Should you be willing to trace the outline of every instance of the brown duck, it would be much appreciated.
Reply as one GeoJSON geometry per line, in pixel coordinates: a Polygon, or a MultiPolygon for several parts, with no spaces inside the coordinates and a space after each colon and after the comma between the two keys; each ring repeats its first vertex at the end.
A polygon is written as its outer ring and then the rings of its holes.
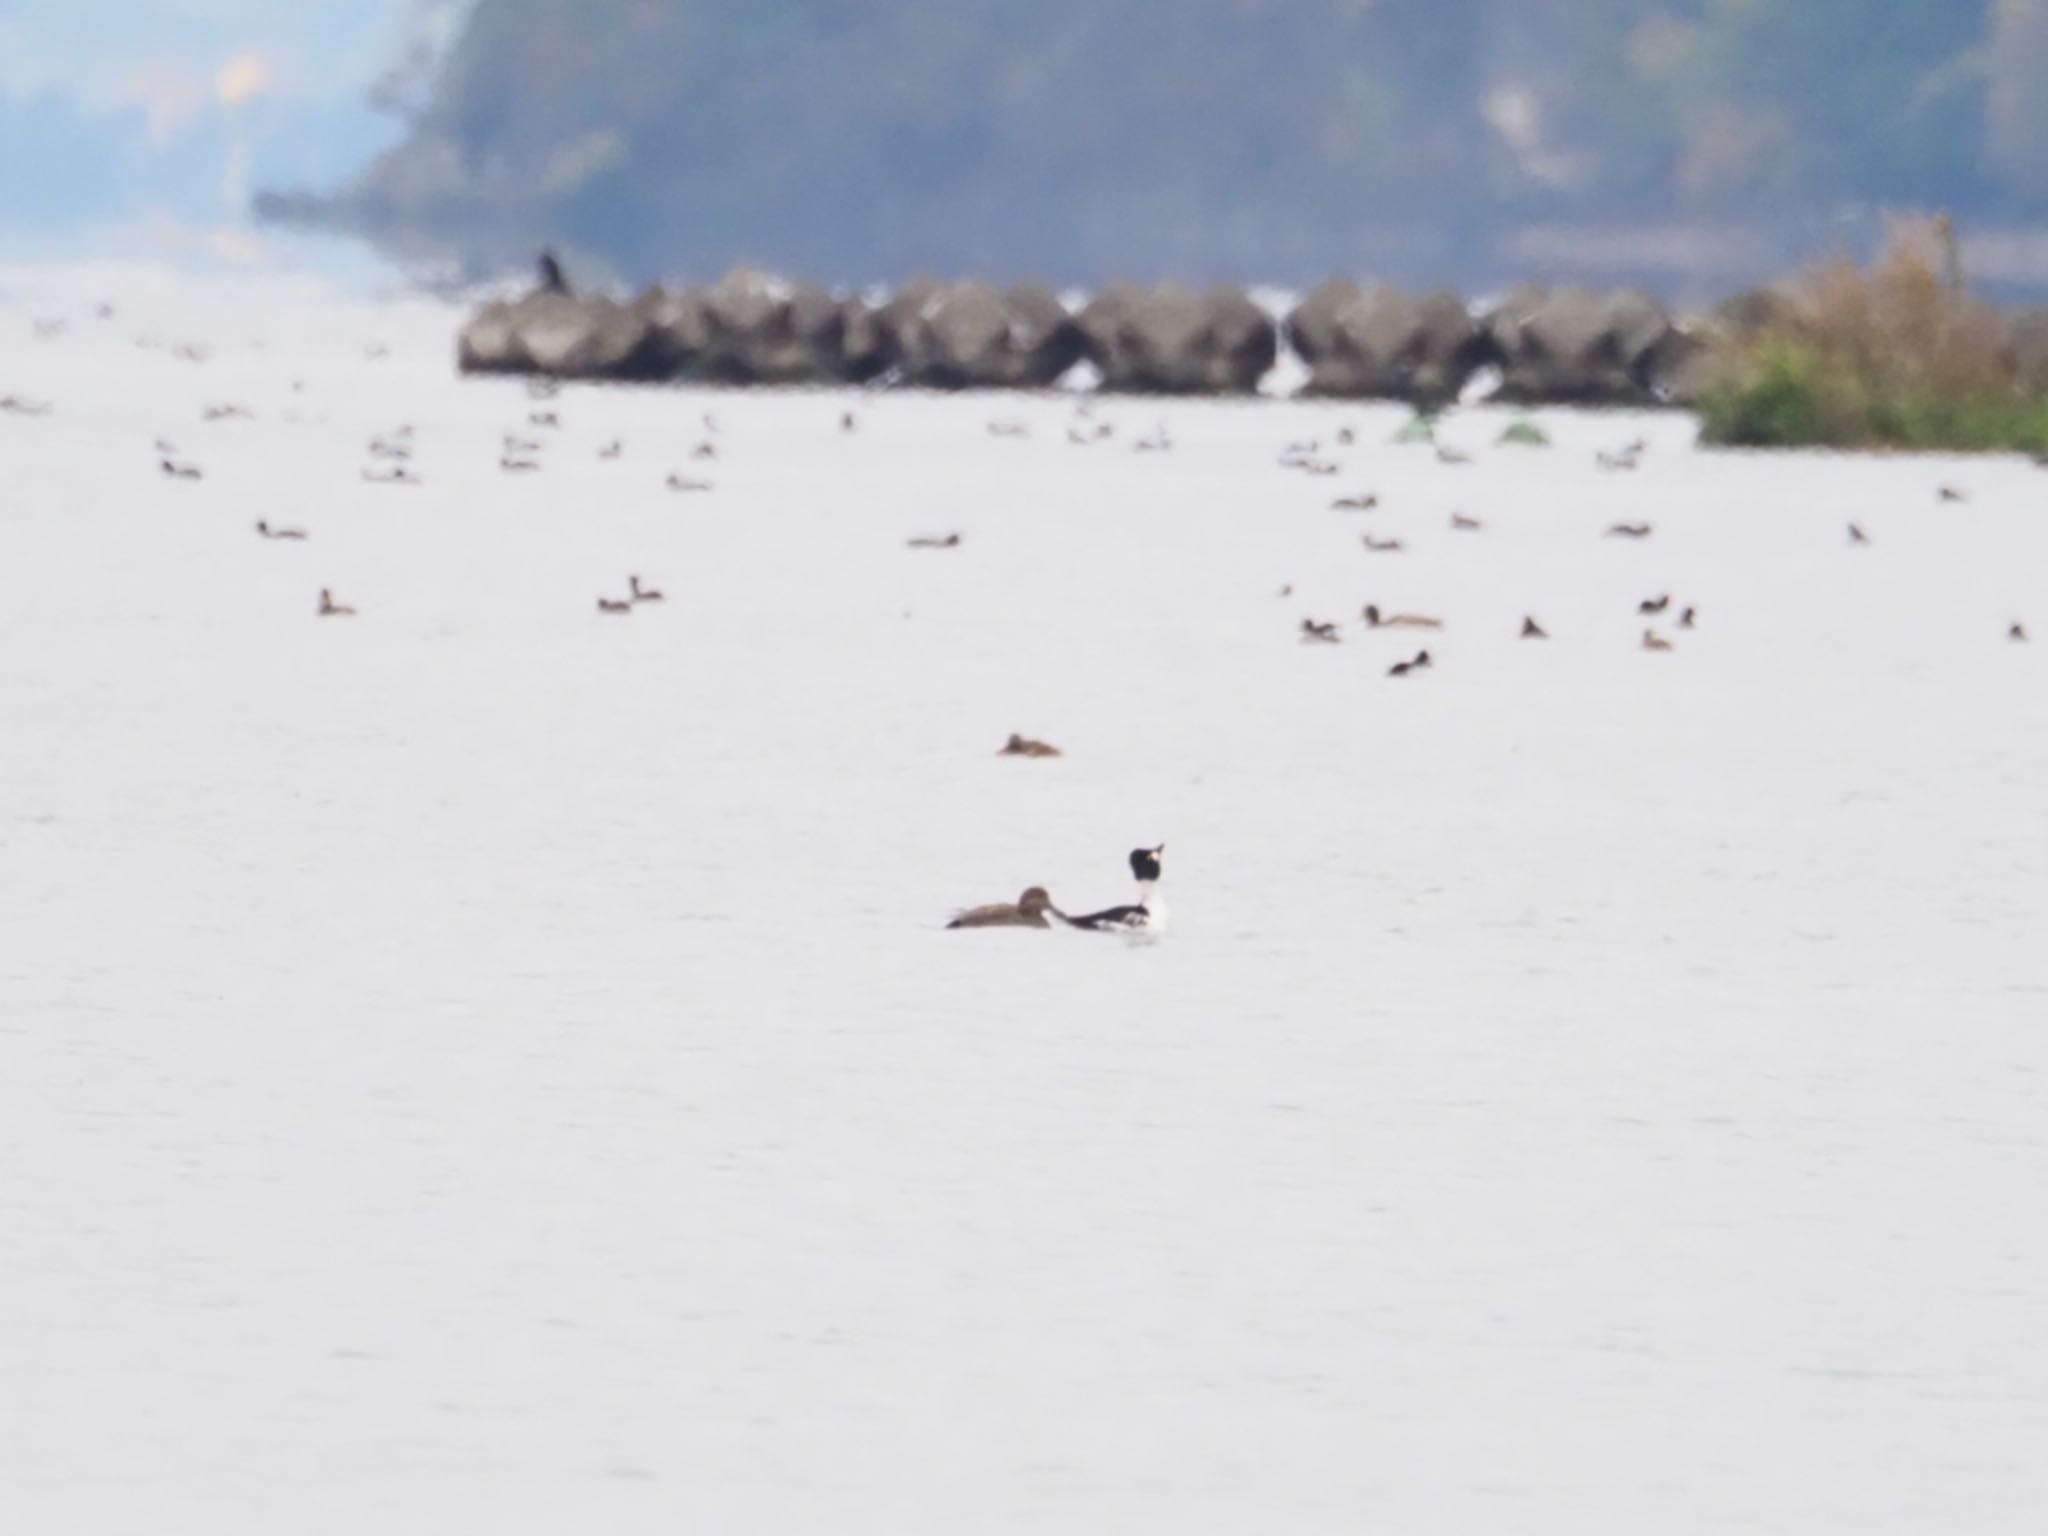
{"type": "Polygon", "coordinates": [[[1048,743],[1013,733],[996,755],[1017,756],[1037,758],[1058,757],[1062,755],[1060,749],[1048,743]]]}
{"type": "Polygon", "coordinates": [[[999,903],[980,906],[959,912],[946,926],[950,929],[993,927],[1016,927],[1051,928],[1047,913],[1059,915],[1045,888],[1034,886],[1023,891],[1015,904],[999,903]]]}

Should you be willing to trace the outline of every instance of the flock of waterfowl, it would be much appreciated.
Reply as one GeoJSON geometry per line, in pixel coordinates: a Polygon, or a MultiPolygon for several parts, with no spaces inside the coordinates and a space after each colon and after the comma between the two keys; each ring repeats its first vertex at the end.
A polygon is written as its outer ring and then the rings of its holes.
{"type": "MultiPolygon", "coordinates": [[[[977,906],[961,912],[947,925],[952,928],[1069,926],[1100,931],[1159,932],[1165,921],[1157,890],[1163,846],[1130,854],[1139,899],[1132,904],[1074,917],[1059,910],[1042,886],[1031,886],[1014,902],[977,906]]],[[[549,461],[548,446],[563,425],[555,384],[539,380],[527,385],[531,404],[520,427],[502,433],[497,460],[501,474],[523,476],[543,473],[549,461]]],[[[370,438],[360,479],[379,486],[416,487],[425,483],[414,464],[415,430],[409,422],[370,438]]],[[[1664,592],[1640,599],[1635,612],[1650,622],[1639,633],[1641,650],[1669,654],[1678,644],[1656,626],[1675,607],[1674,631],[1693,631],[1699,624],[1699,608],[1664,592]]],[[[1064,436],[1075,448],[1096,449],[1113,441],[1119,429],[1094,398],[1075,402],[1064,436]]],[[[1282,471],[1319,478],[1341,475],[1342,465],[1321,439],[1288,442],[1276,458],[1282,471]]],[[[1386,610],[1368,601],[1359,614],[1365,630],[1431,633],[1447,627],[1440,614],[1386,610]]],[[[627,576],[625,595],[598,594],[594,607],[601,616],[628,616],[666,598],[635,572],[627,576]]],[[[205,478],[202,466],[162,438],[153,445],[159,472],[168,481],[195,482],[205,478]]],[[[1421,417],[1397,434],[1398,441],[1427,443],[1444,466],[1469,464],[1473,453],[1435,441],[1433,422],[1421,417]]],[[[1598,469],[1621,474],[1638,469],[1650,447],[1641,439],[1594,454],[1598,469]]],[[[686,455],[693,466],[720,462],[718,421],[708,411],[700,416],[701,434],[686,455]]],[[[1325,646],[1343,643],[1345,627],[1333,621],[1302,615],[1297,628],[1302,644],[1325,646]]],[[[1336,496],[1327,503],[1332,512],[1371,514],[1383,508],[1381,492],[1370,488],[1336,496]]],[[[998,756],[1053,759],[1062,755],[1052,744],[1013,733],[998,756]]],[[[1177,444],[1164,424],[1127,442],[1136,454],[1170,454],[1177,444]]],[[[1388,677],[1410,677],[1436,666],[1430,650],[1422,647],[1386,666],[1388,677]]],[[[701,494],[716,491],[715,481],[673,469],[662,482],[671,493],[701,494]]],[[[904,541],[913,550],[952,550],[962,546],[960,531],[913,534],[904,541]]],[[[310,530],[262,519],[253,526],[264,540],[305,544],[310,530]]],[[[323,585],[313,611],[320,618],[357,617],[359,610],[323,585]]],[[[0,413],[32,417],[50,414],[51,403],[11,394],[0,397],[0,413]]],[[[218,401],[203,406],[200,419],[208,423],[247,419],[256,413],[238,402],[218,401]]],[[[1369,556],[1406,553],[1404,539],[1367,531],[1359,540],[1369,556]]],[[[991,437],[1022,440],[1034,434],[1029,422],[995,418],[984,425],[991,437]]],[[[1625,521],[1608,525],[1604,537],[1648,540],[1656,531],[1649,522],[1625,521]]],[[[1503,432],[1502,442],[1544,446],[1542,429],[1524,420],[1503,432]]],[[[1484,535],[1487,523],[1463,511],[1453,511],[1448,526],[1456,533],[1484,535]]],[[[1547,640],[1551,635],[1534,614],[1524,614],[1518,635],[1525,640],[1547,640]]],[[[604,461],[626,457],[625,440],[613,437],[596,450],[604,461]]],[[[1345,425],[1334,432],[1334,450],[1357,445],[1357,429],[1345,425]]],[[[1850,547],[1869,547],[1873,538],[1853,521],[1846,531],[1850,547]]],[[[1936,493],[1942,503],[1963,503],[1966,492],[1945,484],[1936,493]]],[[[860,419],[849,409],[837,419],[841,433],[857,433],[860,419]]],[[[2028,632],[2016,618],[2006,631],[2010,641],[2025,642],[2028,632]]],[[[179,355],[203,362],[205,351],[190,347],[179,355]]],[[[1283,599],[1295,595],[1292,583],[1280,588],[1283,599]]]]}

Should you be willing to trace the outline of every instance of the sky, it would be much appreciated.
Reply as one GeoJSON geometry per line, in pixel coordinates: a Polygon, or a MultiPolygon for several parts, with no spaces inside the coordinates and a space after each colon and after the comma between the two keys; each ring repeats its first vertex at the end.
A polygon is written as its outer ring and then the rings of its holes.
{"type": "Polygon", "coordinates": [[[400,135],[400,123],[369,105],[369,90],[420,21],[422,0],[0,0],[0,257],[35,259],[81,257],[260,266],[277,258],[277,237],[250,225],[247,198],[255,187],[332,186],[400,135]]]}

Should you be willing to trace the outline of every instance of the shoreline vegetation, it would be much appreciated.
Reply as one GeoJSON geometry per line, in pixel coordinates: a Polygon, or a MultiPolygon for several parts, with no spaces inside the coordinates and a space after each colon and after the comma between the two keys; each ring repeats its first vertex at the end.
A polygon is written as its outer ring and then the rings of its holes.
{"type": "Polygon", "coordinates": [[[1285,357],[1304,397],[1405,402],[1427,416],[1456,403],[1685,409],[1698,413],[1705,446],[2048,454],[2048,310],[2002,311],[1969,295],[1952,224],[1943,217],[1900,220],[1869,267],[1841,258],[1727,301],[1699,319],[1677,319],[1647,293],[1524,285],[1475,310],[1448,291],[1422,295],[1341,278],[1305,294],[1285,315],[1269,312],[1239,288],[1117,284],[1073,302],[1039,286],[912,278],[891,294],[843,293],[742,268],[709,285],[650,289],[630,301],[574,292],[553,254],[541,257],[541,284],[520,299],[486,302],[459,333],[460,371],[617,382],[786,386],[843,384],[948,390],[1048,388],[1083,367],[1103,394],[1239,396],[1261,393],[1285,357]]]}
{"type": "Polygon", "coordinates": [[[2048,312],[2009,315],[1970,297],[1962,278],[1953,227],[1943,218],[1898,225],[1877,261],[1866,269],[1842,259],[1811,269],[1789,284],[1723,308],[1727,323],[1712,350],[1711,377],[1697,401],[1704,443],[1728,447],[2048,453],[2048,312]]]}

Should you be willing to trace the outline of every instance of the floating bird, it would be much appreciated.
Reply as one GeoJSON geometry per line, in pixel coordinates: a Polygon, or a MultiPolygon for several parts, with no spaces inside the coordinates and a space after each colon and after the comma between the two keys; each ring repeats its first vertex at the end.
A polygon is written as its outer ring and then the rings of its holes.
{"type": "Polygon", "coordinates": [[[509,473],[519,473],[534,472],[543,468],[537,460],[506,457],[501,457],[499,464],[500,470],[509,473]]]}
{"type": "Polygon", "coordinates": [[[1342,427],[1337,434],[1337,441],[1340,446],[1353,446],[1356,441],[1355,431],[1349,427],[1342,427]]]}
{"type": "Polygon", "coordinates": [[[666,479],[666,488],[671,491],[688,493],[699,492],[708,492],[714,489],[713,483],[683,477],[672,472],[666,479]]]}
{"type": "Polygon", "coordinates": [[[1062,755],[1060,749],[1048,743],[1013,733],[996,755],[1038,758],[1058,757],[1062,755]]]}
{"type": "Polygon", "coordinates": [[[1439,443],[1436,448],[1436,457],[1440,463],[1454,466],[1471,464],[1473,456],[1467,451],[1439,443]]]}
{"type": "Polygon", "coordinates": [[[542,442],[505,433],[503,440],[503,453],[507,456],[542,452],[542,442]]]}
{"type": "Polygon", "coordinates": [[[368,483],[399,485],[417,485],[423,482],[401,462],[384,471],[379,471],[367,468],[361,471],[361,478],[368,483]]]}
{"type": "Polygon", "coordinates": [[[1303,643],[1339,643],[1341,638],[1337,626],[1334,622],[1321,622],[1308,618],[1302,618],[1300,625],[1300,633],[1303,643]]]}
{"type": "Polygon", "coordinates": [[[2029,637],[2022,623],[2016,621],[2012,623],[2007,633],[2008,640],[2014,642],[2027,642],[2029,637]]]}
{"type": "Polygon", "coordinates": [[[355,616],[357,610],[350,606],[334,603],[329,589],[323,587],[320,591],[316,616],[355,616]]]}
{"type": "Polygon", "coordinates": [[[1547,633],[1532,616],[1525,616],[1520,633],[1520,638],[1548,639],[1547,633]]]}
{"type": "Polygon", "coordinates": [[[1366,493],[1362,495],[1339,497],[1330,502],[1330,510],[1351,511],[1369,511],[1378,507],[1379,499],[1376,493],[1366,493]]]}
{"type": "Polygon", "coordinates": [[[253,413],[246,407],[233,403],[224,403],[206,406],[202,413],[202,420],[209,422],[233,419],[253,419],[253,413]]]}
{"type": "Polygon", "coordinates": [[[907,541],[907,546],[913,548],[945,549],[960,546],[963,537],[956,531],[942,537],[928,536],[914,536],[907,541]]]}
{"type": "Polygon", "coordinates": [[[1646,651],[1667,652],[1671,651],[1675,648],[1672,643],[1656,635],[1653,630],[1645,629],[1642,636],[1641,648],[1646,651]]]}
{"type": "Polygon", "coordinates": [[[1646,523],[1632,524],[1623,524],[1611,525],[1606,531],[1606,536],[1615,536],[1639,539],[1650,536],[1653,530],[1652,525],[1646,523]]]}
{"type": "Polygon", "coordinates": [[[718,455],[718,450],[715,444],[706,441],[698,444],[692,451],[690,457],[695,460],[706,460],[715,459],[718,455]]]}
{"type": "Polygon", "coordinates": [[[1937,496],[1939,501],[1945,503],[1964,503],[1969,499],[1967,493],[1953,486],[1945,485],[1938,488],[1937,496]]]}
{"type": "Polygon", "coordinates": [[[1433,664],[1430,652],[1425,649],[1420,651],[1411,659],[1394,663],[1388,670],[1388,676],[1405,676],[1413,671],[1430,668],[1433,664]]]}
{"type": "Polygon", "coordinates": [[[664,594],[657,589],[643,588],[640,579],[637,575],[630,575],[629,580],[629,589],[632,603],[664,602],[664,594]]]}
{"type": "Polygon", "coordinates": [[[197,465],[186,463],[181,463],[165,458],[160,461],[160,472],[170,478],[191,481],[196,481],[202,479],[202,472],[197,465]]]}
{"type": "Polygon", "coordinates": [[[1030,436],[1030,430],[1024,423],[1013,421],[992,421],[985,424],[988,435],[1006,438],[1023,438],[1030,436]]]}
{"type": "Polygon", "coordinates": [[[11,394],[0,397],[0,413],[28,416],[40,416],[49,414],[53,408],[48,401],[34,401],[21,396],[11,394]]]}
{"type": "Polygon", "coordinates": [[[1451,529],[1462,531],[1477,531],[1482,529],[1483,525],[1481,521],[1463,513],[1455,512],[1451,515],[1450,522],[1451,529]]]}
{"type": "Polygon", "coordinates": [[[1595,453],[1596,463],[1599,468],[1609,471],[1632,471],[1638,468],[1641,455],[1647,445],[1639,440],[1621,449],[1612,451],[1602,450],[1595,453]]]}
{"type": "Polygon", "coordinates": [[[1379,552],[1400,552],[1404,547],[1400,539],[1378,539],[1368,534],[1363,537],[1363,544],[1368,551],[1379,552]]]}
{"type": "Polygon", "coordinates": [[[1398,613],[1384,616],[1376,605],[1368,604],[1363,608],[1363,616],[1370,628],[1382,628],[1438,629],[1442,627],[1441,619],[1410,613],[1398,613]]]}
{"type": "Polygon", "coordinates": [[[597,600],[597,608],[603,614],[630,614],[634,606],[633,601],[608,599],[600,596],[597,600]]]}
{"type": "Polygon", "coordinates": [[[255,525],[256,531],[266,539],[304,541],[308,536],[304,531],[296,528],[273,528],[264,520],[259,520],[255,525]]]}
{"type": "Polygon", "coordinates": [[[1677,628],[1689,630],[1695,627],[1696,608],[1687,605],[1681,612],[1677,621],[1677,628]]]}
{"type": "Polygon", "coordinates": [[[530,412],[526,422],[530,426],[552,428],[560,428],[560,423],[557,413],[550,411],[530,412]]]}
{"type": "Polygon", "coordinates": [[[1134,849],[1129,856],[1129,863],[1138,887],[1138,900],[1135,904],[1113,907],[1081,916],[1056,915],[1071,926],[1093,931],[1163,932],[1167,924],[1166,905],[1156,890],[1162,871],[1164,843],[1154,849],[1134,849]]]}
{"type": "Polygon", "coordinates": [[[1147,437],[1136,441],[1133,446],[1135,452],[1158,452],[1171,451],[1174,445],[1163,425],[1158,427],[1147,437]]]}
{"type": "Polygon", "coordinates": [[[612,460],[622,457],[623,445],[621,440],[615,439],[600,449],[597,456],[601,459],[612,460]]]}
{"type": "Polygon", "coordinates": [[[1291,597],[1295,589],[1292,583],[1284,584],[1279,591],[1277,596],[1283,599],[1291,597]]]}
{"type": "Polygon", "coordinates": [[[1053,905],[1048,893],[1043,887],[1034,886],[1024,890],[1015,904],[1000,903],[981,906],[961,911],[946,924],[948,929],[992,927],[1021,927],[1050,928],[1046,915],[1049,911],[1065,920],[1053,905]]]}
{"type": "Polygon", "coordinates": [[[1654,599],[1647,599],[1639,602],[1638,613],[1642,615],[1650,615],[1662,612],[1668,607],[1671,600],[1670,594],[1666,593],[1654,599]]]}
{"type": "Polygon", "coordinates": [[[1865,532],[1855,522],[1850,522],[1847,526],[1849,541],[1851,545],[1868,545],[1871,541],[1865,532]]]}

